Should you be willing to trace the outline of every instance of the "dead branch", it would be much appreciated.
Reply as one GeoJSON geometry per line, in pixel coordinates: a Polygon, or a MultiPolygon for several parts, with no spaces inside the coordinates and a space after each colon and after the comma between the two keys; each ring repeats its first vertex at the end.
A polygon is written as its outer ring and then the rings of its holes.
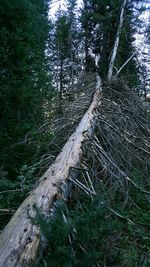
{"type": "MultiPolygon", "coordinates": [[[[70,175],[70,169],[79,165],[82,160],[82,148],[83,142],[89,138],[92,133],[92,130],[94,126],[93,122],[97,105],[100,95],[100,90],[97,90],[94,95],[93,100],[89,108],[86,112],[81,121],[76,129],[76,131],[72,134],[60,153],[57,157],[55,161],[41,178],[38,187],[31,192],[31,193],[25,200],[16,212],[8,224],[2,232],[0,238],[0,267],[11,267],[15,266],[19,267],[28,266],[35,263],[36,259],[38,258],[37,253],[38,249],[40,245],[40,232],[38,226],[33,225],[30,218],[34,218],[36,214],[36,211],[33,207],[34,204],[38,208],[40,208],[45,216],[49,216],[53,207],[53,203],[59,198],[59,188],[62,182],[66,180],[70,175]]],[[[78,181],[76,179],[76,183],[88,191],[93,192],[88,188],[87,188],[78,181]]],[[[75,107],[73,108],[72,112],[76,113],[75,107]]]]}

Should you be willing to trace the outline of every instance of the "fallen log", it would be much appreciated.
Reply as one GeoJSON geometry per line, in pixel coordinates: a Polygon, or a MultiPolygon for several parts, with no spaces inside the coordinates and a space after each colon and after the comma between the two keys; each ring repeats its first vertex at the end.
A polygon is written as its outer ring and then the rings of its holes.
{"type": "Polygon", "coordinates": [[[38,187],[32,191],[28,197],[26,198],[2,232],[0,236],[0,267],[12,267],[35,266],[36,259],[38,258],[38,249],[40,245],[40,232],[38,227],[31,222],[31,217],[35,217],[36,213],[35,208],[34,210],[33,205],[41,209],[45,216],[49,215],[54,203],[58,196],[58,186],[61,182],[66,180],[69,175],[70,169],[79,165],[81,161],[82,157],[82,145],[83,141],[87,139],[92,133],[94,117],[95,111],[99,101],[101,92],[100,88],[96,90],[94,95],[93,100],[89,108],[83,117],[76,130],[71,136],[63,148],[61,152],[57,157],[55,161],[41,178],[38,187]]]}

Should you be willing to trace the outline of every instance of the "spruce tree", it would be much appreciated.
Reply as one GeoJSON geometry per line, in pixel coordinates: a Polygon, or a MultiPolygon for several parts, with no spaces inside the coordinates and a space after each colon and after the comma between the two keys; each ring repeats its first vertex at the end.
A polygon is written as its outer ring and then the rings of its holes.
{"type": "Polygon", "coordinates": [[[61,105],[63,94],[66,88],[67,78],[66,66],[68,57],[69,57],[70,53],[69,33],[69,25],[67,16],[65,12],[61,12],[61,10],[58,14],[55,26],[54,39],[54,52],[56,53],[57,67],[58,83],[59,89],[58,87],[59,95],[59,111],[61,111],[61,105]]]}
{"type": "Polygon", "coordinates": [[[108,69],[109,58],[112,51],[115,35],[117,31],[118,21],[118,17],[122,1],[120,0],[113,1],[109,0],[105,1],[91,0],[84,0],[84,5],[82,10],[81,19],[82,26],[83,30],[84,43],[85,47],[85,70],[91,70],[91,69],[95,71],[94,58],[97,55],[99,59],[98,66],[99,64],[99,71],[102,78],[106,76],[108,69]]]}
{"type": "MultiPolygon", "coordinates": [[[[1,0],[0,17],[0,70],[1,74],[0,87],[0,100],[1,104],[0,109],[1,119],[0,128],[1,126],[0,143],[1,148],[0,155],[1,160],[0,175],[0,191],[19,188],[21,182],[18,177],[21,168],[32,161],[34,155],[37,150],[35,146],[28,141],[28,134],[36,130],[43,122],[45,115],[44,105],[50,96],[51,82],[48,73],[48,62],[45,53],[49,31],[48,10],[48,2],[45,0],[19,0],[1,0]]],[[[5,197],[1,207],[16,207],[25,195],[20,193],[18,195],[2,194],[0,197],[5,197]]]]}

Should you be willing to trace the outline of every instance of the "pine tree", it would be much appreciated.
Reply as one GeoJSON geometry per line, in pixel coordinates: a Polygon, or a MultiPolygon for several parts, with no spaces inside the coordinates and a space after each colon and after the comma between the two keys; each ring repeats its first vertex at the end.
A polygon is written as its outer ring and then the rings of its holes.
{"type": "Polygon", "coordinates": [[[83,36],[85,41],[84,40],[85,46],[85,60],[86,70],[91,69],[95,70],[94,56],[98,56],[99,60],[98,64],[99,66],[99,70],[101,77],[106,77],[108,69],[108,64],[110,55],[112,50],[116,32],[117,32],[118,18],[122,1],[118,0],[114,1],[109,0],[105,1],[84,0],[84,6],[82,10],[81,21],[84,34],[83,36]]]}
{"type": "Polygon", "coordinates": [[[56,52],[57,58],[57,72],[59,84],[59,89],[58,87],[59,93],[59,111],[61,111],[61,104],[64,90],[66,89],[67,79],[67,75],[66,68],[67,60],[70,55],[70,51],[69,34],[69,25],[67,16],[65,12],[59,12],[58,15],[55,26],[54,41],[54,48],[56,52]]]}
{"type": "Polygon", "coordinates": [[[74,88],[74,79],[75,73],[76,75],[78,74],[74,72],[77,66],[76,65],[76,59],[78,55],[76,52],[77,51],[76,48],[77,48],[76,44],[78,40],[77,28],[77,24],[75,14],[76,0],[68,0],[68,11],[67,9],[68,16],[69,28],[70,34],[69,39],[70,37],[70,70],[71,84],[70,86],[72,91],[74,88]]]}
{"type": "MultiPolygon", "coordinates": [[[[48,2],[44,0],[19,0],[1,0],[0,17],[0,69],[1,73],[0,90],[0,100],[1,104],[0,108],[1,120],[0,128],[1,126],[0,142],[1,150],[0,155],[1,161],[0,174],[1,178],[0,183],[0,191],[11,189],[20,188],[20,181],[18,177],[20,169],[25,165],[30,163],[37,148],[32,144],[31,146],[27,141],[27,133],[30,132],[30,134],[42,124],[45,116],[44,104],[50,97],[51,82],[48,75],[48,62],[45,54],[45,50],[47,43],[47,39],[49,31],[48,12],[48,2]]],[[[3,205],[8,207],[14,206],[18,206],[25,194],[15,195],[14,193],[11,197],[8,193],[3,201],[3,205]]]]}

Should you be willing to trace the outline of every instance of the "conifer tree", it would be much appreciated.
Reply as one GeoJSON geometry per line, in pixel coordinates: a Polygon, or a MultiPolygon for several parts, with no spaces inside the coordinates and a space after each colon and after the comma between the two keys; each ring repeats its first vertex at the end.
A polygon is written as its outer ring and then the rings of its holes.
{"type": "Polygon", "coordinates": [[[85,45],[85,63],[87,71],[89,68],[95,69],[94,63],[92,57],[98,56],[99,60],[99,71],[102,77],[106,77],[110,55],[113,47],[113,44],[118,23],[118,17],[122,1],[118,0],[114,1],[109,0],[105,1],[84,0],[84,5],[82,11],[81,20],[82,24],[84,41],[85,45]]]}
{"type": "Polygon", "coordinates": [[[70,46],[69,41],[69,25],[67,16],[65,12],[59,12],[57,18],[55,26],[54,39],[54,51],[56,51],[57,59],[57,67],[59,86],[58,91],[59,89],[59,109],[61,109],[61,104],[63,93],[65,89],[67,80],[66,66],[67,60],[70,55],[69,51],[70,46]]]}
{"type": "Polygon", "coordinates": [[[70,33],[69,39],[70,37],[70,68],[71,86],[72,91],[74,88],[74,80],[76,59],[76,43],[78,38],[77,33],[77,24],[75,16],[75,14],[76,0],[68,0],[68,17],[70,33]]]}
{"type": "Polygon", "coordinates": [[[68,91],[69,90],[74,88],[74,81],[78,74],[78,49],[79,45],[78,36],[79,35],[75,12],[76,4],[76,0],[68,0],[67,4],[67,11],[61,11],[60,6],[56,15],[56,19],[54,23],[53,38],[53,45],[51,51],[52,55],[53,73],[55,83],[59,97],[59,112],[61,109],[61,104],[63,96],[65,96],[68,91]]]}
{"type": "MultiPolygon", "coordinates": [[[[1,148],[0,155],[1,160],[0,175],[0,191],[8,189],[14,189],[20,186],[20,182],[18,178],[19,172],[23,165],[28,164],[31,160],[37,148],[33,145],[27,144],[27,133],[36,130],[43,122],[45,116],[44,103],[50,98],[51,82],[48,73],[48,62],[45,53],[49,31],[48,10],[48,0],[19,0],[1,0],[0,17],[0,70],[1,74],[0,87],[0,100],[1,104],[0,109],[1,118],[0,143],[1,148]]],[[[11,207],[11,205],[17,206],[23,194],[19,197],[14,194],[12,197],[7,194],[5,200],[3,202],[4,206],[11,207]],[[6,200],[8,195],[9,201],[6,200]]]]}

